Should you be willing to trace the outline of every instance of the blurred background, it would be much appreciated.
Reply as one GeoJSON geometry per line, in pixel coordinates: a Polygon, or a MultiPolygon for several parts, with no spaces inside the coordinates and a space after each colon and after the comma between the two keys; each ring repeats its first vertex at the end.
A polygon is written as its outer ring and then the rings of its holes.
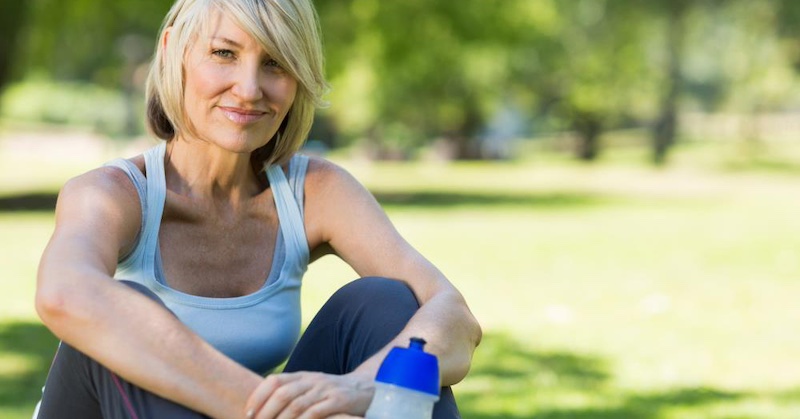
{"type": "MultiPolygon", "coordinates": [[[[404,235],[457,283],[486,331],[470,376],[455,388],[466,418],[800,418],[800,337],[795,330],[800,321],[800,219],[797,215],[800,193],[800,2],[789,0],[388,0],[315,0],[322,27],[331,91],[309,137],[305,152],[323,154],[353,172],[378,198],[404,235]]],[[[144,130],[144,81],[160,23],[171,4],[169,0],[1,0],[0,9],[0,261],[0,417],[29,418],[57,342],[40,323],[32,307],[36,265],[53,226],[52,213],[58,189],[65,180],[117,156],[129,157],[156,143],[144,130]]],[[[336,260],[325,258],[310,267],[304,300],[304,318],[308,319],[327,295],[355,274],[336,260]]]]}

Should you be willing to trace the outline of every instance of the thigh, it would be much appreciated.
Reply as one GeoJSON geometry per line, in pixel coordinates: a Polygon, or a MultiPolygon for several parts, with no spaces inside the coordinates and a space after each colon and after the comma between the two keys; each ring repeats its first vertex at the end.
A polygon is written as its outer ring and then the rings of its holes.
{"type": "Polygon", "coordinates": [[[322,372],[332,374],[344,374],[353,370],[391,341],[404,327],[420,306],[412,292],[403,282],[383,278],[370,277],[359,279],[347,284],[334,293],[318,312],[304,332],[286,366],[286,372],[303,370],[322,372]]]}
{"type": "Polygon", "coordinates": [[[142,389],[122,379],[114,373],[67,344],[61,342],[47,379],[38,413],[37,419],[63,418],[101,419],[134,419],[157,418],[198,419],[205,416],[142,389]]]}
{"type": "MultiPolygon", "coordinates": [[[[402,282],[385,278],[369,277],[351,282],[340,289],[325,303],[309,325],[287,363],[285,371],[314,371],[332,374],[344,374],[352,371],[386,345],[399,334],[419,308],[419,304],[410,288],[402,282]]],[[[434,407],[433,419],[461,418],[450,386],[441,388],[440,400],[434,407]]]]}
{"type": "Polygon", "coordinates": [[[43,419],[66,417],[93,419],[102,419],[102,415],[95,386],[92,380],[87,366],[82,360],[82,355],[68,345],[62,342],[59,346],[47,377],[42,398],[38,407],[36,418],[43,419]]]}

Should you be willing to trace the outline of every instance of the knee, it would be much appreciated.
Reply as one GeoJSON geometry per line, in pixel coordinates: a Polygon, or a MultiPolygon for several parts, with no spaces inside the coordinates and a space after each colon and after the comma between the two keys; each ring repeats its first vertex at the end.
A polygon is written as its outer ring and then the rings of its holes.
{"type": "Polygon", "coordinates": [[[420,306],[411,290],[404,282],[378,277],[366,277],[350,282],[334,293],[320,309],[305,332],[286,367],[285,371],[311,370],[339,374],[351,372],[393,339],[404,327],[420,306]]]}
{"type": "Polygon", "coordinates": [[[401,329],[418,309],[419,304],[411,289],[403,282],[380,277],[365,277],[348,283],[331,296],[319,313],[323,317],[338,324],[342,327],[348,328],[356,324],[362,325],[375,323],[379,328],[396,323],[401,329]]]}
{"type": "Polygon", "coordinates": [[[357,301],[361,304],[382,308],[391,307],[412,309],[414,311],[419,308],[419,303],[410,287],[402,281],[390,279],[382,277],[363,277],[347,284],[338,290],[331,298],[350,302],[357,301]]]}

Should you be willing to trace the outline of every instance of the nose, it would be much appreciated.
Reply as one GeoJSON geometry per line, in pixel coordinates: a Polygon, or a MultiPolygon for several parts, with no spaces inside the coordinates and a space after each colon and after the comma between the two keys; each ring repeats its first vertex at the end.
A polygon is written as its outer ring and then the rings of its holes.
{"type": "Polygon", "coordinates": [[[260,83],[260,79],[261,75],[258,66],[246,65],[241,65],[235,73],[235,79],[231,90],[236,97],[245,102],[253,102],[263,98],[263,92],[260,83]]]}

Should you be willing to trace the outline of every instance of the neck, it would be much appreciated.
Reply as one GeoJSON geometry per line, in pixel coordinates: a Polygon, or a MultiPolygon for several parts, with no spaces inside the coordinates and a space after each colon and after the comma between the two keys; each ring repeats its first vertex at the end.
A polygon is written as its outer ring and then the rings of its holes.
{"type": "Polygon", "coordinates": [[[194,199],[210,199],[222,201],[242,201],[260,193],[258,182],[250,163],[250,153],[238,153],[223,149],[211,143],[184,137],[177,137],[168,143],[167,148],[166,166],[167,184],[168,189],[178,194],[194,199]]]}

